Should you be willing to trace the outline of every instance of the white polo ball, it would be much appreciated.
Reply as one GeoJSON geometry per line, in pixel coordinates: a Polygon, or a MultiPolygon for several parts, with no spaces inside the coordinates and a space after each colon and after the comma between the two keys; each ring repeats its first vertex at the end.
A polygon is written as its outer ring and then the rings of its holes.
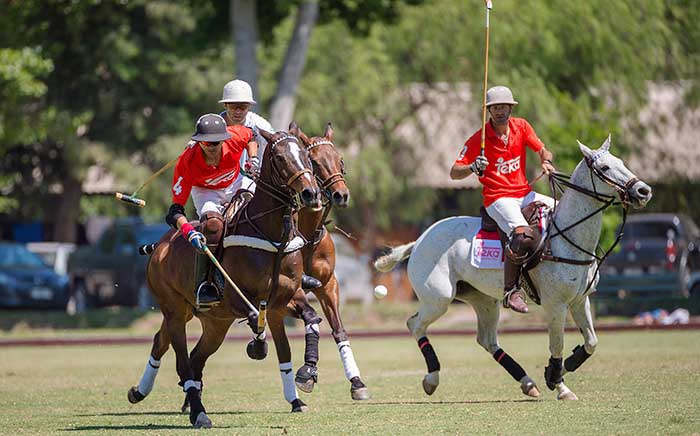
{"type": "Polygon", "coordinates": [[[388,292],[388,290],[386,286],[382,285],[377,285],[374,289],[374,296],[378,299],[382,299],[387,296],[388,292]]]}

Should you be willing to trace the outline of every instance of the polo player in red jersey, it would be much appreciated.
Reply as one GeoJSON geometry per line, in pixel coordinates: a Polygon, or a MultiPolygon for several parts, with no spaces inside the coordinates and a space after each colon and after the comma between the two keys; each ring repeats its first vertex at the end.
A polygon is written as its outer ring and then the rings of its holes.
{"type": "Polygon", "coordinates": [[[257,157],[258,145],[253,139],[253,132],[250,128],[240,125],[227,126],[223,118],[215,114],[207,114],[200,117],[196,124],[196,131],[186,148],[179,158],[174,173],[172,189],[172,202],[165,220],[168,224],[181,232],[197,251],[195,258],[195,290],[197,307],[201,310],[206,310],[220,303],[219,291],[214,284],[208,281],[210,262],[203,249],[208,240],[212,250],[222,237],[223,227],[223,205],[231,200],[235,193],[242,187],[243,177],[240,173],[240,158],[245,149],[253,164],[250,168],[250,172],[255,175],[259,174],[259,161],[257,157]],[[191,193],[191,196],[204,233],[195,230],[186,217],[184,207],[191,193]]]}
{"type": "Polygon", "coordinates": [[[518,285],[520,261],[528,255],[530,243],[535,237],[520,209],[534,201],[540,201],[552,208],[554,199],[532,191],[526,176],[526,146],[539,155],[542,170],[547,174],[554,170],[552,163],[552,154],[538,137],[526,119],[511,117],[513,106],[519,104],[513,98],[511,90],[504,86],[497,86],[487,90],[486,105],[491,119],[485,126],[485,153],[481,155],[481,129],[472,135],[466,142],[458,158],[451,169],[450,177],[455,180],[462,179],[473,173],[477,174],[483,186],[482,195],[487,213],[498,225],[501,231],[508,235],[504,269],[504,291],[503,306],[521,313],[527,313],[528,309],[522,289],[518,285]]]}

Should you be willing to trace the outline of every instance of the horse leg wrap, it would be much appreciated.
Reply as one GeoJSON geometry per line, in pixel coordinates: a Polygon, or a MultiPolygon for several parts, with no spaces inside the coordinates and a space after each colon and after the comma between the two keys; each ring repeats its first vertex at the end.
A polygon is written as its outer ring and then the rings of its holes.
{"type": "Polygon", "coordinates": [[[195,384],[191,379],[185,382],[186,399],[189,403],[190,407],[190,411],[189,416],[191,424],[195,424],[200,413],[206,414],[206,411],[202,403],[201,398],[201,390],[197,388],[195,384]]]}
{"type": "Polygon", "coordinates": [[[141,379],[137,388],[139,393],[144,397],[148,395],[151,391],[154,385],[155,379],[158,373],[160,365],[160,360],[156,360],[151,355],[147,364],[141,379]]]}
{"type": "Polygon", "coordinates": [[[499,348],[493,355],[494,358],[516,381],[520,382],[523,377],[527,375],[523,368],[503,350],[499,348]]]}
{"type": "Polygon", "coordinates": [[[440,370],[440,364],[436,354],[434,350],[427,337],[421,337],[418,341],[418,345],[425,360],[427,365],[427,369],[429,373],[440,370]]]}
{"type": "Polygon", "coordinates": [[[279,363],[280,375],[282,380],[284,397],[287,402],[291,403],[298,398],[296,387],[294,381],[294,375],[292,372],[292,362],[279,363]]]}
{"type": "Polygon", "coordinates": [[[318,351],[319,338],[320,336],[319,331],[319,327],[317,323],[306,324],[305,331],[305,351],[304,360],[306,365],[316,366],[319,358],[318,351]]]}
{"type": "Polygon", "coordinates": [[[354,356],[348,340],[340,342],[337,344],[341,360],[343,364],[345,372],[346,378],[351,381],[354,377],[360,378],[360,372],[358,367],[355,361],[354,356]]]}
{"type": "Polygon", "coordinates": [[[547,386],[550,390],[554,390],[557,384],[563,382],[562,369],[562,358],[556,358],[550,357],[549,364],[545,369],[544,375],[547,386]]]}
{"type": "Polygon", "coordinates": [[[577,345],[572,351],[572,355],[567,358],[564,363],[564,366],[568,372],[573,372],[583,364],[591,355],[585,349],[582,345],[577,345]]]}

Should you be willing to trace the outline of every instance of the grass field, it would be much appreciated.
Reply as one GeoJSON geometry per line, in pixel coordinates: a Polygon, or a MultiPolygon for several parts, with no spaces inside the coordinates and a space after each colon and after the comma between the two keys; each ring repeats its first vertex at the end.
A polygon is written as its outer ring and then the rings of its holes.
{"type": "MultiPolygon", "coordinates": [[[[365,402],[353,402],[334,344],[327,337],[321,341],[320,381],[313,394],[300,394],[312,410],[306,414],[289,414],[290,407],[283,399],[274,350],[264,362],[254,362],[245,357],[244,342],[228,342],[211,359],[205,373],[204,403],[215,426],[206,434],[245,435],[273,434],[316,435],[366,434],[399,435],[447,434],[454,435],[700,435],[700,331],[643,331],[600,334],[598,353],[576,373],[565,376],[568,385],[581,399],[577,402],[558,402],[543,382],[543,368],[548,357],[546,335],[502,335],[501,346],[517,358],[538,383],[544,394],[538,401],[522,396],[518,386],[471,337],[432,337],[442,364],[441,385],[432,397],[425,396],[420,385],[426,367],[413,340],[406,338],[352,340],[353,351],[374,398],[365,402]]],[[[0,348],[0,393],[4,410],[0,418],[0,435],[166,435],[192,433],[187,416],[178,413],[183,394],[177,384],[172,351],[165,355],[157,383],[149,398],[134,406],[126,401],[126,389],[138,382],[149,352],[146,346],[76,346],[68,347],[20,347],[0,348]]],[[[295,368],[301,364],[302,343],[294,341],[295,368]]],[[[566,337],[568,350],[581,341],[579,335],[570,334],[566,337]]]]}

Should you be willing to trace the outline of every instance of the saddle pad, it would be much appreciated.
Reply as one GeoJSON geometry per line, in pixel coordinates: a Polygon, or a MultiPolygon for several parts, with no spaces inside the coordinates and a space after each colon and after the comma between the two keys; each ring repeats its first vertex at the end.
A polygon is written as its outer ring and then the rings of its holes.
{"type": "Polygon", "coordinates": [[[480,269],[503,269],[503,263],[504,255],[500,240],[497,232],[486,232],[481,230],[472,238],[471,251],[471,265],[480,269]]]}
{"type": "MultiPolygon", "coordinates": [[[[244,246],[270,252],[278,252],[278,245],[266,240],[249,236],[239,235],[231,235],[224,238],[224,246],[225,248],[233,246],[244,246]]],[[[284,252],[288,253],[299,250],[305,245],[305,240],[296,235],[286,246],[284,252]]]]}

